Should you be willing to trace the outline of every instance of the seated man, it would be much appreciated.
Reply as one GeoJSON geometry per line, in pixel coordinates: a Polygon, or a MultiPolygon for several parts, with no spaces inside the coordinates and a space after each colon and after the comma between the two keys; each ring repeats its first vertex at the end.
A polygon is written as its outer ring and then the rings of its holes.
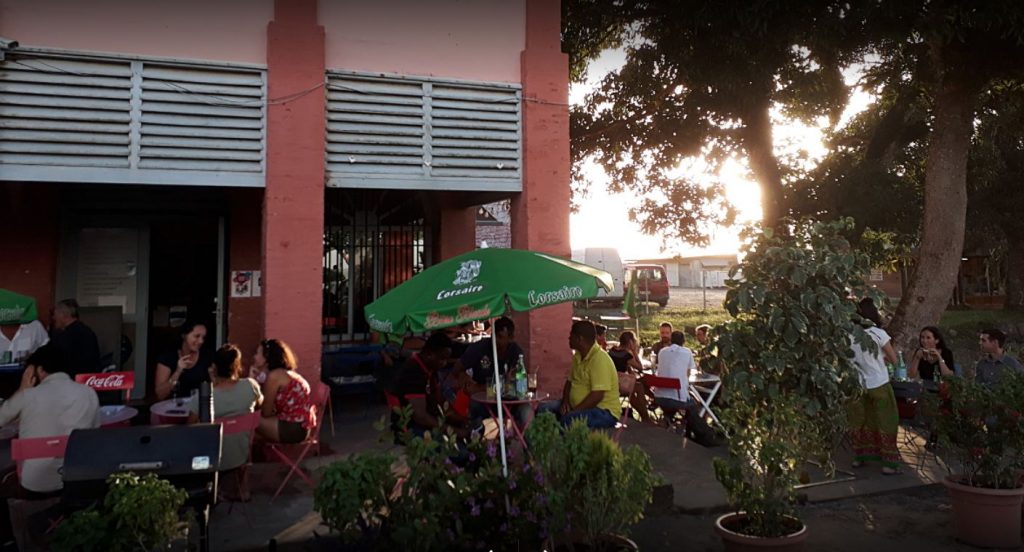
{"type": "Polygon", "coordinates": [[[75,299],[66,299],[58,302],[53,310],[53,329],[51,340],[64,354],[68,374],[72,377],[78,374],[102,371],[99,346],[96,334],[79,319],[79,305],[75,299]]]}
{"type": "MultiPolygon", "coordinates": [[[[451,341],[442,331],[431,335],[425,343],[420,351],[414,354],[398,371],[390,392],[398,399],[402,407],[411,406],[413,415],[409,421],[408,429],[416,436],[422,436],[428,431],[435,433],[447,427],[451,427],[460,435],[469,434],[464,428],[449,423],[442,410],[444,402],[436,372],[445,366],[451,354],[451,341]]],[[[400,420],[398,413],[392,412],[391,419],[393,429],[397,431],[400,420]]]]}
{"type": "MultiPolygon", "coordinates": [[[[519,357],[525,353],[515,340],[515,324],[509,317],[501,317],[494,322],[494,337],[488,337],[468,345],[452,371],[454,381],[461,382],[461,387],[467,395],[486,391],[488,386],[494,386],[493,378],[496,369],[498,377],[505,378],[508,370],[515,370],[519,357]],[[498,359],[494,359],[494,348],[496,344],[498,359]],[[496,343],[492,345],[492,339],[496,339],[496,343]]],[[[476,426],[485,418],[489,417],[490,413],[486,406],[480,403],[472,402],[469,407],[469,416],[476,426]]],[[[519,405],[512,409],[518,423],[524,424],[532,411],[528,405],[519,405]]]]}
{"type": "Polygon", "coordinates": [[[614,363],[607,353],[596,342],[596,329],[592,322],[585,320],[573,322],[569,337],[569,346],[575,351],[570,376],[564,387],[561,402],[547,405],[542,409],[546,411],[557,411],[564,425],[568,425],[578,419],[584,420],[591,429],[614,428],[621,415],[621,406],[619,400],[619,385],[614,363]]]}
{"type": "MultiPolygon", "coordinates": [[[[0,427],[17,420],[20,439],[69,435],[75,429],[94,428],[100,425],[99,404],[97,394],[89,387],[75,382],[67,375],[64,355],[55,344],[47,344],[39,348],[28,357],[19,390],[0,407],[0,427]]],[[[3,525],[7,525],[7,498],[42,499],[57,496],[63,487],[61,472],[63,458],[27,460],[23,463],[20,478],[3,476],[4,485],[0,493],[2,507],[3,525]]]]}
{"type": "Polygon", "coordinates": [[[689,378],[690,373],[697,370],[692,353],[685,345],[685,333],[678,331],[673,331],[670,336],[670,345],[662,349],[658,354],[658,367],[656,375],[660,377],[678,379],[680,383],[680,389],[660,388],[654,388],[652,392],[654,399],[654,404],[666,411],[685,411],[687,429],[692,432],[697,440],[702,443],[713,436],[713,432],[700,415],[700,405],[692,399],[688,392],[689,378]]]}
{"type": "Polygon", "coordinates": [[[1024,373],[1024,369],[1018,360],[1006,354],[1004,349],[1006,336],[1000,329],[986,329],[979,334],[979,345],[984,357],[979,360],[974,368],[973,378],[978,383],[990,387],[997,385],[1004,374],[1009,372],[1024,373]]]}

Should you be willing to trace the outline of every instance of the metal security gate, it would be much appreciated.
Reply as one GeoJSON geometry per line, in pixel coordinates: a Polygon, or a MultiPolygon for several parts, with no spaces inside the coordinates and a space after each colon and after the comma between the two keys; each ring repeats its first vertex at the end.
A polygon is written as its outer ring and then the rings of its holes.
{"type": "Polygon", "coordinates": [[[323,267],[323,338],[326,343],[360,340],[368,337],[369,329],[363,314],[363,308],[378,297],[430,265],[430,232],[425,224],[421,193],[404,191],[330,189],[326,189],[323,267]]]}

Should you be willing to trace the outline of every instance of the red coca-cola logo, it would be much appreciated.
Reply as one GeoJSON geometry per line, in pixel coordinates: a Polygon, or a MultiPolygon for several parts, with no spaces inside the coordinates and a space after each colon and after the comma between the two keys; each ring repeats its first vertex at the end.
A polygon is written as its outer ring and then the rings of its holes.
{"type": "Polygon", "coordinates": [[[134,372],[108,372],[110,373],[90,374],[81,374],[76,377],[76,381],[98,391],[119,390],[130,389],[134,387],[134,372]]]}

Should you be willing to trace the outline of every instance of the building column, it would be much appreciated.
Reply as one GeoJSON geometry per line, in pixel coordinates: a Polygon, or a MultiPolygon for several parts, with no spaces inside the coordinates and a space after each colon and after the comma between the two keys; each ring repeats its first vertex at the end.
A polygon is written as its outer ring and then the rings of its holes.
{"type": "Polygon", "coordinates": [[[266,183],[263,217],[263,237],[264,331],[266,337],[282,339],[292,347],[298,358],[300,370],[310,381],[319,381],[321,346],[322,279],[325,177],[325,94],[322,87],[325,80],[325,35],[323,27],[317,24],[317,0],[275,0],[274,19],[268,26],[267,61],[268,98],[291,98],[268,106],[266,183]]]}
{"type": "Polygon", "coordinates": [[[437,251],[438,257],[434,262],[439,262],[475,249],[476,217],[477,207],[467,207],[453,203],[452,197],[441,197],[439,213],[439,237],[437,251]]]}
{"type": "MultiPolygon", "coordinates": [[[[526,48],[521,54],[523,109],[523,192],[513,199],[511,208],[512,248],[538,251],[565,257],[571,256],[569,236],[570,192],[570,163],[568,105],[568,56],[560,50],[560,2],[549,0],[526,0],[526,48]]],[[[571,303],[533,310],[523,316],[517,316],[517,335],[526,349],[527,357],[543,366],[539,376],[539,386],[545,390],[559,392],[571,367],[571,357],[566,342],[572,315],[571,303]]]]}
{"type": "MultiPolygon", "coordinates": [[[[263,201],[263,189],[237,189],[229,191],[228,247],[230,271],[260,270],[263,250],[260,239],[262,221],[253,214],[259,212],[263,201]]],[[[225,340],[238,346],[247,359],[263,337],[263,295],[256,297],[232,297],[229,291],[227,314],[227,336],[225,340]]],[[[229,289],[233,282],[228,282],[229,289]]]]}

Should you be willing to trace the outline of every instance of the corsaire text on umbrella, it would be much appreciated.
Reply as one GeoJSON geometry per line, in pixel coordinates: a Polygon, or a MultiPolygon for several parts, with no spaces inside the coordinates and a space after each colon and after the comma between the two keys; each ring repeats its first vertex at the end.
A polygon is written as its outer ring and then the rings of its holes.
{"type": "Polygon", "coordinates": [[[437,300],[441,300],[449,298],[478,292],[483,290],[485,288],[480,285],[474,285],[468,287],[439,291],[436,297],[437,300]]]}
{"type": "Polygon", "coordinates": [[[539,292],[532,290],[528,292],[528,299],[531,307],[536,307],[556,303],[581,299],[583,298],[583,288],[576,286],[564,286],[560,289],[552,291],[539,292]]]}

